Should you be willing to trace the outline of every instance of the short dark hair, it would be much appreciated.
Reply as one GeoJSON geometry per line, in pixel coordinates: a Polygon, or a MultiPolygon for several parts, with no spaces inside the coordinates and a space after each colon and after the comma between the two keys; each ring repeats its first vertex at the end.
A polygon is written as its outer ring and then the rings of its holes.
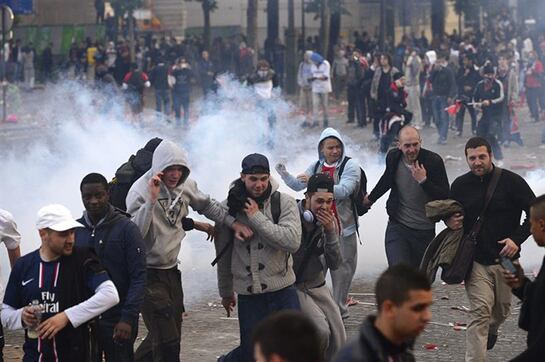
{"type": "Polygon", "coordinates": [[[105,177],[102,175],[98,173],[90,173],[83,178],[80,184],[80,191],[82,191],[83,186],[87,184],[102,184],[105,188],[107,192],[109,188],[109,187],[108,183],[105,177]]]}
{"type": "Polygon", "coordinates": [[[464,152],[467,157],[467,150],[471,148],[472,149],[479,148],[477,147],[485,146],[489,154],[492,154],[492,151],[490,143],[484,138],[480,137],[476,136],[478,137],[473,137],[468,140],[465,146],[464,152]]]}
{"type": "Polygon", "coordinates": [[[274,354],[276,354],[288,361],[307,362],[314,362],[322,360],[319,336],[316,328],[314,324],[310,319],[300,312],[296,311],[282,311],[267,318],[258,324],[253,335],[253,346],[258,343],[263,354],[267,358],[274,354]]]}
{"type": "Polygon", "coordinates": [[[539,220],[541,219],[545,219],[545,194],[536,198],[531,204],[531,214],[532,218],[539,220]]]}
{"type": "Polygon", "coordinates": [[[396,305],[400,305],[409,299],[409,292],[412,290],[431,290],[431,285],[429,280],[424,273],[410,266],[403,264],[399,264],[390,267],[384,272],[380,276],[375,286],[375,292],[376,300],[379,311],[381,310],[382,305],[386,300],[390,300],[396,305]]]}

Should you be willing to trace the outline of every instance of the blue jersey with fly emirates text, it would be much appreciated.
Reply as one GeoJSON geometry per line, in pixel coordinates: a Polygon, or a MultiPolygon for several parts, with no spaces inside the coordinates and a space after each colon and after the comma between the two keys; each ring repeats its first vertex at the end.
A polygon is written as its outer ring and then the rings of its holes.
{"type": "MultiPolygon", "coordinates": [[[[11,272],[5,294],[3,303],[17,309],[36,303],[43,305],[44,309],[41,320],[45,320],[64,310],[77,304],[72,297],[65,297],[72,293],[81,294],[72,290],[74,284],[64,286],[62,281],[67,279],[61,277],[63,273],[75,275],[83,272],[83,279],[86,285],[81,288],[87,290],[86,295],[91,296],[99,285],[103,282],[109,280],[107,273],[101,268],[99,263],[92,256],[86,257],[84,265],[79,265],[66,259],[73,256],[63,257],[55,261],[47,262],[42,260],[38,249],[18,259],[11,272]]],[[[51,340],[36,338],[30,338],[25,330],[24,356],[23,361],[28,362],[70,361],[73,352],[70,344],[74,343],[63,337],[78,331],[69,324],[51,340]],[[72,331],[66,329],[71,327],[72,331]]],[[[86,361],[85,356],[81,356],[81,361],[86,361]]]]}

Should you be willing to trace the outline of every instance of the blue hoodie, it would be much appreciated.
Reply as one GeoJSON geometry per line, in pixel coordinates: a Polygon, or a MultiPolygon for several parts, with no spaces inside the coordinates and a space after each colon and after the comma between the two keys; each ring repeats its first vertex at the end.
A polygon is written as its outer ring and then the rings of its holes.
{"type": "MultiPolygon", "coordinates": [[[[351,196],[358,190],[360,178],[360,168],[358,163],[353,159],[348,160],[340,179],[338,175],[338,168],[342,163],[346,156],[345,151],[346,147],[338,131],[332,128],[325,128],[320,136],[318,144],[318,159],[319,165],[318,170],[320,170],[325,161],[323,154],[319,151],[323,140],[327,138],[333,137],[339,140],[342,145],[342,155],[336,163],[336,169],[334,175],[335,184],[334,189],[334,196],[336,201],[336,205],[342,228],[342,236],[345,237],[349,236],[356,232],[356,225],[353,212],[351,196]]],[[[287,186],[296,191],[300,191],[306,189],[307,185],[296,178],[295,176],[288,173],[281,176],[287,186]]],[[[314,174],[314,170],[316,166],[316,161],[311,163],[304,173],[309,177],[314,174]]]]}
{"type": "Polygon", "coordinates": [[[324,59],[319,53],[315,52],[313,52],[310,57],[311,61],[319,65],[320,64],[324,61],[324,59]]]}

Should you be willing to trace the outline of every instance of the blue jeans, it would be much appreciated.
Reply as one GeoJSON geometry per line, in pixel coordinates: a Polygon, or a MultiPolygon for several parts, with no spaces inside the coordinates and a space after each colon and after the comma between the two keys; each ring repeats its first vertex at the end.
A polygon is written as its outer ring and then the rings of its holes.
{"type": "Polygon", "coordinates": [[[184,125],[187,125],[189,121],[189,111],[190,99],[189,94],[172,92],[173,103],[176,122],[177,126],[180,124],[181,116],[181,108],[183,107],[184,116],[183,121],[184,125]]]}
{"type": "Polygon", "coordinates": [[[257,324],[264,319],[276,312],[284,310],[300,310],[299,300],[295,288],[292,286],[274,292],[252,295],[238,295],[238,310],[240,333],[240,346],[231,351],[226,355],[219,358],[217,362],[254,362],[253,353],[252,334],[257,324]]]}
{"type": "Polygon", "coordinates": [[[439,135],[440,141],[445,141],[447,140],[449,121],[448,115],[445,109],[448,104],[446,96],[434,96],[432,100],[432,105],[433,115],[435,120],[439,135]]]}
{"type": "Polygon", "coordinates": [[[168,89],[156,89],[155,91],[156,103],[156,110],[158,113],[162,112],[166,114],[168,114],[169,110],[170,98],[170,93],[168,89]]]}
{"type": "Polygon", "coordinates": [[[385,235],[385,248],[389,266],[403,263],[414,267],[419,268],[422,258],[427,247],[435,236],[435,229],[425,230],[419,230],[410,228],[400,223],[390,220],[388,223],[385,235]]]}
{"type": "Polygon", "coordinates": [[[487,117],[483,116],[479,121],[477,127],[477,136],[485,138],[491,145],[492,153],[495,159],[499,160],[503,160],[503,154],[497,138],[498,129],[500,128],[499,124],[500,120],[494,117],[488,116],[487,117]]]}

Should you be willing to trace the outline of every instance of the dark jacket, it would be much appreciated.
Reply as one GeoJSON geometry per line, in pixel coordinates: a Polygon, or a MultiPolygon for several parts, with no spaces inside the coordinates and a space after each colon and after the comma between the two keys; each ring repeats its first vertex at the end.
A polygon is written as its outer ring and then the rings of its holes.
{"type": "Polygon", "coordinates": [[[396,357],[395,361],[404,362],[414,362],[415,358],[412,350],[408,344],[397,347],[396,355],[392,355],[391,351],[386,351],[386,345],[390,344],[386,339],[374,326],[376,316],[369,316],[364,322],[361,327],[358,335],[344,346],[334,358],[334,362],[388,362],[392,360],[391,358],[396,357]]]}
{"type": "Polygon", "coordinates": [[[473,65],[467,72],[465,67],[460,68],[457,75],[457,79],[458,95],[464,95],[468,97],[472,97],[475,89],[477,85],[481,79],[479,72],[478,72],[473,65]],[[466,90],[465,87],[470,87],[470,89],[466,90]]]}
{"type": "Polygon", "coordinates": [[[430,83],[431,81],[434,96],[450,97],[454,97],[456,94],[456,84],[455,77],[453,72],[449,66],[445,67],[434,67],[429,77],[430,83]]]}
{"type": "Polygon", "coordinates": [[[191,82],[194,75],[193,71],[189,68],[180,68],[176,67],[172,73],[175,79],[175,83],[172,89],[173,93],[180,95],[189,97],[191,93],[192,86],[191,82]]]}
{"type": "Polygon", "coordinates": [[[157,90],[169,90],[168,77],[169,69],[167,65],[163,63],[159,63],[151,70],[150,75],[150,81],[153,86],[157,90]]]}
{"type": "Polygon", "coordinates": [[[210,61],[206,61],[203,59],[201,59],[198,64],[199,76],[200,81],[202,88],[206,89],[210,89],[213,86],[214,82],[214,70],[213,63],[210,61]]]}
{"type": "MultiPolygon", "coordinates": [[[[496,264],[503,245],[497,242],[506,238],[510,238],[519,246],[530,236],[530,226],[528,217],[530,205],[535,198],[534,193],[522,177],[508,170],[503,169],[495,191],[484,217],[480,232],[477,237],[475,260],[481,264],[486,265],[496,264]],[[522,211],[526,212],[526,217],[522,225],[520,223],[522,211]]],[[[471,171],[457,178],[452,184],[451,191],[451,198],[461,203],[464,207],[464,232],[468,233],[479,216],[484,205],[486,191],[492,176],[493,171],[482,177],[476,176],[471,171]]],[[[519,252],[513,259],[520,257],[519,252]]]]}
{"type": "Polygon", "coordinates": [[[362,81],[363,81],[364,71],[359,61],[360,60],[350,60],[347,70],[347,86],[353,88],[358,88],[358,91],[361,87],[362,81]]]}
{"type": "Polygon", "coordinates": [[[519,327],[527,331],[527,349],[511,361],[521,362],[542,361],[545,355],[545,319],[545,258],[535,281],[531,281],[526,277],[523,287],[517,289],[513,289],[513,294],[523,301],[519,323],[519,327]]]}
{"type": "Polygon", "coordinates": [[[303,218],[304,206],[305,199],[298,203],[299,211],[301,215],[302,231],[301,245],[296,253],[292,253],[293,259],[293,269],[296,274],[296,285],[304,283],[304,288],[312,288],[321,286],[325,284],[325,277],[323,260],[325,260],[325,266],[331,270],[337,270],[343,261],[339,243],[339,235],[337,230],[327,234],[322,226],[314,224],[313,230],[309,231],[305,226],[306,223],[303,218]]]}
{"type": "Polygon", "coordinates": [[[111,206],[106,216],[96,227],[92,226],[86,214],[78,220],[85,228],[76,228],[75,242],[78,247],[87,247],[94,251],[101,263],[107,270],[118,291],[120,301],[118,305],[105,312],[102,316],[106,320],[115,322],[122,321],[129,323],[134,327],[137,321],[141,305],[143,301],[146,275],[145,245],[138,227],[125,214],[111,206]]]}
{"type": "MultiPolygon", "coordinates": [[[[424,166],[427,171],[427,180],[421,184],[422,188],[432,200],[445,199],[449,197],[449,183],[444,164],[442,158],[437,154],[421,147],[417,160],[420,164],[424,166]]],[[[391,188],[391,191],[385,207],[390,218],[396,222],[397,211],[399,204],[399,196],[397,186],[395,180],[397,168],[402,157],[402,152],[398,149],[393,149],[386,155],[386,170],[377,184],[368,196],[369,200],[374,203],[391,188]]]]}
{"type": "Polygon", "coordinates": [[[473,98],[474,102],[481,102],[487,100],[492,103],[486,107],[482,107],[482,118],[493,117],[497,117],[501,116],[502,108],[502,104],[505,98],[504,96],[503,85],[499,80],[494,80],[490,83],[487,82],[487,80],[483,80],[478,83],[474,93],[473,98]]]}
{"type": "Polygon", "coordinates": [[[387,111],[400,115],[405,113],[405,109],[407,106],[407,100],[406,102],[407,94],[405,91],[404,87],[398,88],[395,82],[392,82],[388,90],[387,95],[387,111]]]}

